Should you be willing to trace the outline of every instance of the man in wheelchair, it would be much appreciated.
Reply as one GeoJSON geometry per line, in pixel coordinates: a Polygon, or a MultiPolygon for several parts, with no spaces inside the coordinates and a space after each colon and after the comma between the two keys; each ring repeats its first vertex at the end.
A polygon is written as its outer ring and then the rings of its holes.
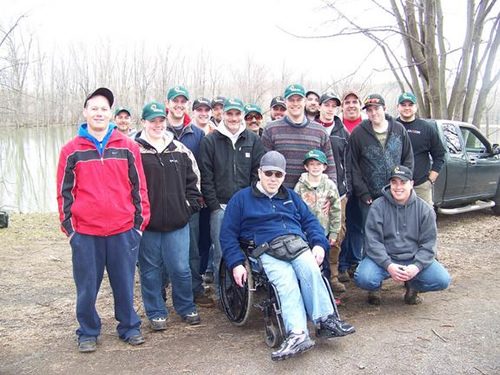
{"type": "Polygon", "coordinates": [[[251,256],[259,258],[270,282],[276,287],[281,304],[282,316],[287,334],[287,338],[278,350],[272,353],[271,358],[275,360],[281,360],[298,355],[314,347],[315,343],[310,339],[307,326],[307,314],[316,326],[316,337],[329,339],[344,336],[355,332],[355,328],[341,320],[333,303],[326,285],[323,280],[319,266],[323,261],[325,250],[329,245],[321,225],[302,200],[294,191],[283,186],[286,167],[286,160],[278,151],[269,151],[262,157],[258,171],[259,181],[235,194],[227,205],[220,236],[220,240],[224,258],[237,284],[242,288],[247,278],[247,271],[243,264],[246,258],[240,247],[240,240],[253,240],[256,246],[251,256]]]}

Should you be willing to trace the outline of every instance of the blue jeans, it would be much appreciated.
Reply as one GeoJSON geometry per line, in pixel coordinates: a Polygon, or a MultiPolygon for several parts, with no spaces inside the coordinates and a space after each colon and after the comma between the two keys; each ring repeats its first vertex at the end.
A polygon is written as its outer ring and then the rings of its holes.
{"type": "MultiPolygon", "coordinates": [[[[424,292],[444,290],[449,286],[450,280],[450,276],[447,270],[438,262],[435,259],[430,265],[421,271],[412,279],[408,281],[409,287],[419,292],[424,292]]],[[[354,278],[357,285],[361,288],[370,291],[375,291],[381,288],[383,280],[390,278],[390,274],[386,270],[379,266],[369,257],[365,257],[357,268],[354,278]]],[[[407,265],[412,263],[412,261],[405,262],[399,261],[394,263],[407,265]]]]}
{"type": "Polygon", "coordinates": [[[318,265],[311,251],[306,251],[292,261],[285,261],[279,260],[265,253],[261,255],[261,259],[264,270],[270,282],[276,287],[281,305],[282,315],[285,327],[287,333],[302,331],[308,333],[306,313],[313,322],[317,323],[318,319],[329,315],[333,313],[333,307],[328,290],[325,285],[318,265]]]}
{"type": "Polygon", "coordinates": [[[222,252],[219,238],[225,211],[226,210],[221,209],[211,212],[210,219],[210,232],[213,245],[213,266],[214,280],[216,295],[220,297],[219,283],[219,279],[218,279],[220,264],[222,257],[222,252]]]}
{"type": "Polygon", "coordinates": [[[191,272],[192,279],[192,283],[193,295],[198,295],[204,292],[203,280],[200,274],[200,257],[198,243],[199,238],[200,234],[200,215],[198,211],[191,216],[189,223],[190,231],[189,261],[189,264],[191,272]]]}
{"type": "Polygon", "coordinates": [[[162,298],[161,290],[163,286],[162,277],[165,268],[172,284],[172,297],[175,310],[182,317],[196,310],[193,300],[191,274],[189,264],[189,223],[184,228],[168,232],[155,232],[146,230],[143,235],[140,246],[139,255],[139,264],[142,298],[148,319],[162,318],[167,316],[166,305],[162,298]]]}
{"type": "Polygon", "coordinates": [[[140,333],[141,321],[134,309],[134,286],[135,270],[139,249],[140,234],[133,228],[128,231],[115,235],[104,237],[75,233],[70,241],[72,252],[73,274],[77,292],[76,313],[80,326],[76,332],[79,342],[88,341],[95,341],[101,330],[101,321],[95,307],[98,292],[102,281],[104,271],[106,267],[113,294],[115,311],[115,317],[119,322],[117,329],[120,338],[126,340],[132,336],[140,333]]]}
{"type": "Polygon", "coordinates": [[[363,240],[364,240],[361,214],[357,196],[351,196],[348,200],[346,206],[346,236],[341,246],[341,250],[339,258],[339,271],[345,271],[357,265],[361,261],[362,257],[363,240]]]}

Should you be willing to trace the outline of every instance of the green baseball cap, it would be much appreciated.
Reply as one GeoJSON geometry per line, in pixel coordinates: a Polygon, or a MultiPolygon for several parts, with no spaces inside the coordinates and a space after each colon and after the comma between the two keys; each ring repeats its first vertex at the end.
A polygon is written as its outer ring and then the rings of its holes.
{"type": "Polygon", "coordinates": [[[244,112],[244,105],[242,101],[240,99],[236,98],[228,98],[224,103],[223,107],[223,111],[226,112],[232,109],[235,109],[241,111],[239,112],[244,112]]]}
{"type": "Polygon", "coordinates": [[[284,94],[284,98],[287,99],[293,95],[298,95],[304,98],[306,97],[306,95],[305,90],[303,86],[299,84],[290,84],[285,90],[284,94]]]}
{"type": "Polygon", "coordinates": [[[262,112],[261,107],[255,104],[248,104],[244,106],[245,112],[245,116],[249,114],[251,112],[255,112],[261,115],[262,115],[262,112]]]}
{"type": "Polygon", "coordinates": [[[147,104],[146,104],[142,112],[142,117],[140,117],[144,120],[151,120],[157,117],[162,117],[166,118],[165,107],[162,103],[158,102],[151,102],[147,104]]]}
{"type": "Polygon", "coordinates": [[[189,93],[187,89],[181,86],[174,86],[168,91],[167,98],[168,100],[172,100],[179,96],[184,96],[188,101],[189,99],[189,93]]]}
{"type": "Polygon", "coordinates": [[[314,159],[326,165],[328,164],[326,156],[322,151],[318,150],[312,150],[307,153],[306,154],[303,161],[303,164],[306,164],[308,160],[313,159],[314,159]]]}
{"type": "Polygon", "coordinates": [[[116,108],[114,115],[115,117],[121,112],[127,112],[131,117],[131,112],[129,108],[124,106],[119,106],[121,107],[116,108]]]}
{"type": "Polygon", "coordinates": [[[413,93],[409,92],[405,92],[401,94],[398,99],[398,104],[402,104],[403,102],[408,101],[414,104],[417,104],[417,99],[415,95],[413,93]]]}

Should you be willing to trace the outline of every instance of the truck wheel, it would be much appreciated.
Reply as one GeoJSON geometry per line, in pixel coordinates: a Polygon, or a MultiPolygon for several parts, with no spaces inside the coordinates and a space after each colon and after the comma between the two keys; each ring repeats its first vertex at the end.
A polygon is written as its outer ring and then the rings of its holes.
{"type": "Polygon", "coordinates": [[[492,210],[495,215],[500,215],[500,183],[498,187],[497,186],[497,191],[493,199],[494,203],[495,201],[495,206],[492,207],[492,210]]]}

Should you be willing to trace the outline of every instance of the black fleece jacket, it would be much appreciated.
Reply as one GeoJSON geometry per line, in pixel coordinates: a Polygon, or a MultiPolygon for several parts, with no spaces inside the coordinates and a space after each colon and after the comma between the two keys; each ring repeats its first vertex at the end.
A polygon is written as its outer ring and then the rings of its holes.
{"type": "Polygon", "coordinates": [[[265,154],[265,149],[259,136],[248,130],[244,130],[239,136],[234,146],[229,138],[221,133],[217,129],[201,140],[200,149],[199,165],[202,177],[201,181],[202,193],[211,212],[221,208],[219,204],[227,204],[234,194],[244,187],[250,186],[252,182],[258,179],[257,171],[259,167],[260,159],[265,154]]]}
{"type": "Polygon", "coordinates": [[[375,133],[372,125],[369,120],[363,120],[358,126],[354,128],[349,140],[348,149],[348,172],[354,193],[364,202],[370,199],[376,199],[382,195],[382,189],[388,182],[393,168],[398,165],[403,165],[409,168],[413,171],[414,165],[413,151],[409,137],[403,125],[387,114],[386,118],[389,123],[385,145],[382,146],[375,133]]]}

